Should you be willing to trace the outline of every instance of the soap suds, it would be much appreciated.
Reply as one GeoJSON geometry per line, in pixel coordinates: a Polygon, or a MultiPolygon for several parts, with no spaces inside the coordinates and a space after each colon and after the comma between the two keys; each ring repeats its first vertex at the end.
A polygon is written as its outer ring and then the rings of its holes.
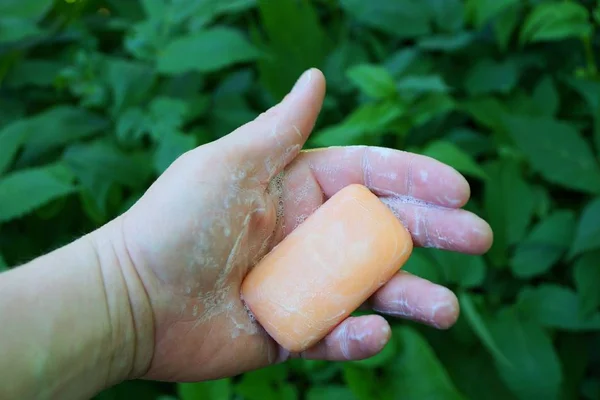
{"type": "Polygon", "coordinates": [[[412,197],[413,193],[413,166],[414,162],[417,158],[415,154],[412,154],[408,156],[410,157],[406,176],[406,194],[408,197],[412,197]]]}
{"type": "Polygon", "coordinates": [[[230,321],[232,339],[243,333],[254,334],[258,333],[258,324],[252,314],[239,307],[240,298],[234,294],[245,271],[244,267],[251,265],[257,257],[266,253],[271,242],[273,233],[267,231],[267,225],[259,221],[268,216],[269,194],[273,195],[276,202],[274,207],[278,225],[283,221],[283,205],[281,193],[283,189],[283,175],[279,175],[272,180],[269,189],[270,193],[266,193],[254,177],[256,173],[254,163],[244,163],[241,167],[228,171],[229,177],[228,187],[222,198],[222,208],[207,211],[195,224],[193,228],[194,245],[188,268],[188,272],[195,275],[198,268],[213,272],[212,278],[210,274],[206,275],[208,281],[214,279],[214,283],[209,288],[207,283],[200,282],[196,288],[189,284],[185,290],[186,296],[194,296],[194,304],[189,312],[194,318],[194,328],[218,316],[230,321]]]}
{"type": "Polygon", "coordinates": [[[436,328],[440,329],[444,321],[441,325],[438,320],[441,310],[447,311],[448,315],[453,315],[456,311],[456,307],[453,301],[448,299],[448,294],[449,290],[443,287],[438,287],[438,289],[432,293],[428,293],[428,298],[424,299],[418,296],[411,302],[409,299],[409,294],[404,287],[394,292],[394,297],[385,301],[385,304],[381,304],[373,308],[374,311],[396,317],[405,318],[427,324],[436,328]],[[418,301],[426,304],[416,304],[415,301],[418,301]]]}
{"type": "Polygon", "coordinates": [[[369,148],[369,151],[379,156],[380,158],[381,159],[386,160],[402,152],[399,151],[394,149],[374,146],[369,148]]]}
{"type": "Polygon", "coordinates": [[[367,150],[364,150],[361,163],[362,164],[363,178],[364,185],[368,188],[373,186],[372,175],[372,171],[371,164],[369,158],[369,153],[371,153],[367,150]]]}
{"type": "Polygon", "coordinates": [[[374,334],[371,328],[370,329],[371,320],[367,319],[353,318],[343,322],[342,326],[339,327],[335,337],[337,342],[339,344],[342,355],[346,360],[350,360],[364,355],[359,353],[364,349],[365,340],[374,334]]]}
{"type": "Polygon", "coordinates": [[[338,330],[337,337],[340,345],[340,349],[343,356],[347,361],[351,359],[350,347],[350,343],[348,331],[348,327],[349,323],[347,322],[342,325],[342,327],[338,330]]]}
{"type": "Polygon", "coordinates": [[[471,225],[466,223],[464,218],[472,218],[463,210],[449,208],[430,203],[408,196],[385,195],[379,198],[402,223],[410,233],[416,245],[427,248],[437,248],[449,250],[462,251],[466,250],[471,242],[478,236],[482,236],[487,231],[475,228],[481,232],[478,234],[471,225]],[[454,228],[450,228],[453,224],[454,228]]]}

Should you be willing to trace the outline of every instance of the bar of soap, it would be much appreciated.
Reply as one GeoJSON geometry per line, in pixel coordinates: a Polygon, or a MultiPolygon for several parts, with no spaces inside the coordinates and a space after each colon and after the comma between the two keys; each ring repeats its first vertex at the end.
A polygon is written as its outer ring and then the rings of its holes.
{"type": "Polygon", "coordinates": [[[242,284],[242,299],[256,319],[275,341],[291,352],[302,352],[321,340],[391,278],[404,264],[412,253],[413,243],[410,234],[390,210],[365,186],[353,184],[339,191],[318,209],[259,262],[249,273],[242,284]]]}

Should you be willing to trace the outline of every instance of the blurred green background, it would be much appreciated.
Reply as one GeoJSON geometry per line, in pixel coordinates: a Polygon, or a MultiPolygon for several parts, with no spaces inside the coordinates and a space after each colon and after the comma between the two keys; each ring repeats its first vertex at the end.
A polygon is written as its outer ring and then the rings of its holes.
{"type": "Polygon", "coordinates": [[[484,256],[470,256],[417,248],[406,269],[456,290],[462,307],[458,325],[446,332],[393,320],[393,341],[375,358],[359,362],[339,363],[296,360],[279,366],[220,381],[180,385],[130,381],[99,394],[99,399],[271,400],[463,399],[600,399],[600,76],[597,68],[600,37],[600,1],[533,0],[86,0],[1,0],[0,5],[0,270],[29,260],[103,224],[126,209],[179,154],[224,135],[279,101],[306,67],[321,67],[329,82],[324,109],[307,147],[359,144],[377,145],[423,153],[454,166],[470,180],[473,196],[467,208],[488,219],[496,234],[493,249],[484,256]]]}

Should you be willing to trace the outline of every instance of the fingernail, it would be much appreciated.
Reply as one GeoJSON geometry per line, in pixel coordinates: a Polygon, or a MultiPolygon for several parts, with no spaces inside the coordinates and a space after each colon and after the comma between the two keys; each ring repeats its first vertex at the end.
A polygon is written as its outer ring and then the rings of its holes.
{"type": "Polygon", "coordinates": [[[435,326],[439,329],[445,330],[451,328],[456,322],[458,317],[457,308],[453,304],[449,303],[436,307],[434,307],[432,313],[432,320],[435,326]]]}
{"type": "Polygon", "coordinates": [[[280,346],[278,346],[278,355],[276,360],[275,360],[274,364],[279,364],[285,362],[289,359],[291,354],[290,353],[289,351],[280,346]]]}
{"type": "Polygon", "coordinates": [[[312,78],[312,70],[307,70],[302,74],[296,82],[292,90],[292,94],[293,93],[300,91],[309,84],[312,78]]]}

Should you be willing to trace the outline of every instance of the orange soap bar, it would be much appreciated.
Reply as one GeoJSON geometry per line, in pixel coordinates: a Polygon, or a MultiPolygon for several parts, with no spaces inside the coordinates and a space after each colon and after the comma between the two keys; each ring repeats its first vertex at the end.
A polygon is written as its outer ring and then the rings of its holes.
{"type": "Polygon", "coordinates": [[[391,279],[407,260],[412,252],[413,244],[410,234],[389,209],[372,193],[364,186],[355,184],[346,187],[330,198],[256,265],[242,283],[242,298],[259,323],[281,346],[292,352],[304,351],[322,339],[337,325],[353,312],[378,289],[391,279]]]}

